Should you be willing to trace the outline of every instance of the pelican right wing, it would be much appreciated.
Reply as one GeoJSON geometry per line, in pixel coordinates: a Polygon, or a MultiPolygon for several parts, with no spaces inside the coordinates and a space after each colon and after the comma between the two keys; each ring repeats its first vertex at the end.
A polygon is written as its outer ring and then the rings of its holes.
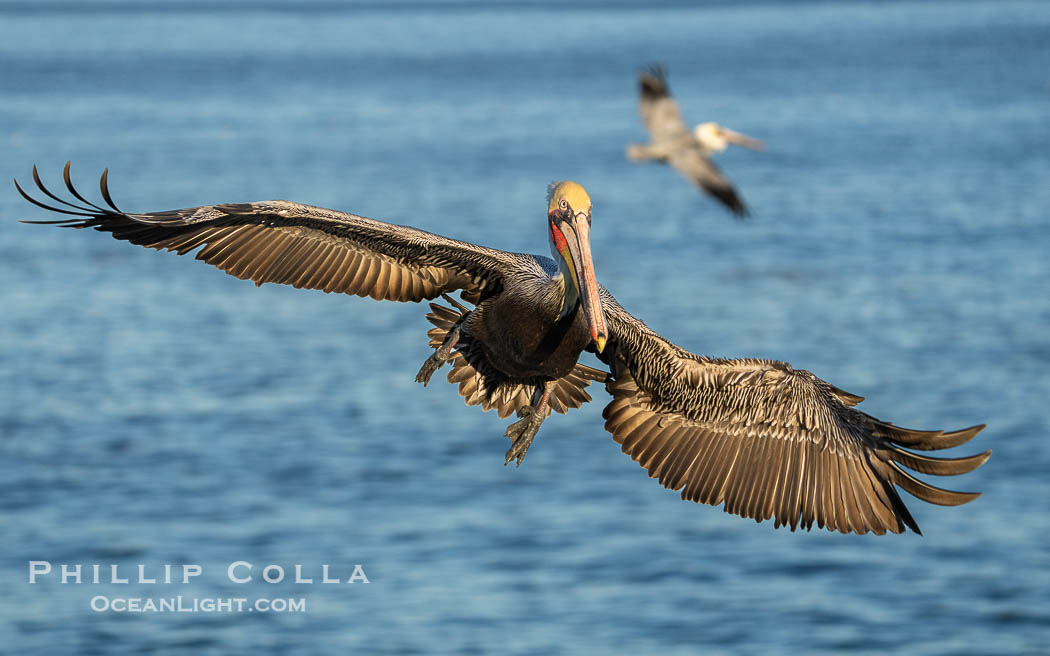
{"type": "Polygon", "coordinates": [[[34,199],[15,183],[20,193],[31,202],[47,210],[79,217],[49,221],[25,221],[108,232],[118,239],[151,248],[170,250],[182,255],[200,248],[195,257],[236,277],[261,283],[272,282],[304,288],[366,296],[379,300],[416,301],[435,298],[443,293],[461,290],[473,298],[496,293],[502,288],[502,276],[514,259],[509,253],[443,237],[410,227],[395,225],[355,215],[281,200],[207,206],[141,214],[121,212],[109,195],[106,172],[100,178],[100,190],[109,210],[86,200],[72,185],[67,162],[63,175],[68,190],[83,206],[68,202],[51,193],[42,183],[34,166],[33,179],[42,193],[63,206],[57,208],[34,199]]]}
{"type": "Polygon", "coordinates": [[[761,521],[775,517],[775,526],[811,528],[813,524],[833,530],[855,533],[920,530],[896,491],[895,485],[926,502],[954,506],[975,499],[979,494],[948,491],[925,484],[904,471],[900,465],[931,475],[958,475],[974,470],[986,461],[991,452],[955,459],[930,458],[902,449],[936,450],[960,445],[978,434],[983,425],[954,432],[909,430],[878,420],[854,408],[863,398],[842,391],[811,374],[777,361],[749,359],[719,360],[694,355],[660,337],[627,312],[603,289],[603,303],[610,333],[608,345],[600,357],[612,366],[614,379],[606,384],[613,399],[604,411],[605,427],[624,451],[669,489],[680,490],[683,499],[717,506],[724,503],[724,511],[761,521]]]}

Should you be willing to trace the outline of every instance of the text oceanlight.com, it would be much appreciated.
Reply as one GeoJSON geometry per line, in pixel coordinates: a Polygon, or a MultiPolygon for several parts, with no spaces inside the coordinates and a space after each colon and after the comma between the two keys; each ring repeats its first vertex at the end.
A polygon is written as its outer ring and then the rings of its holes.
{"type": "Polygon", "coordinates": [[[249,612],[300,613],[306,612],[306,598],[259,598],[252,600],[245,598],[187,598],[182,596],[153,598],[112,597],[103,595],[96,595],[90,599],[90,608],[96,612],[139,613],[244,613],[249,612]]]}

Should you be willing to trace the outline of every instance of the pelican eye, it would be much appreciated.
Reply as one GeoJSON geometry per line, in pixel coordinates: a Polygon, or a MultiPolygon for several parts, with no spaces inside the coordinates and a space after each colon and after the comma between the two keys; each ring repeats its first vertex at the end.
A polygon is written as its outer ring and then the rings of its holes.
{"type": "Polygon", "coordinates": [[[560,200],[559,204],[560,208],[564,210],[568,208],[568,204],[567,200],[563,198],[563,199],[560,200]]]}

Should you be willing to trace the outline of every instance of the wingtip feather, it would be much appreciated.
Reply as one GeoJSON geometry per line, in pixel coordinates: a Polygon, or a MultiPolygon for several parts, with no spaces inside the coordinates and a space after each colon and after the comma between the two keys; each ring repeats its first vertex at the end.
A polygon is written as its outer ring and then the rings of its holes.
{"type": "Polygon", "coordinates": [[[894,471],[894,483],[910,494],[926,502],[943,506],[953,506],[962,505],[974,500],[982,494],[978,492],[965,492],[948,490],[931,485],[915,478],[906,472],[893,462],[891,466],[894,471]]]}
{"type": "Polygon", "coordinates": [[[913,470],[926,474],[942,476],[948,476],[965,474],[974,471],[985,463],[991,455],[991,450],[970,456],[955,458],[934,458],[913,453],[892,446],[888,456],[896,462],[913,470]]]}
{"type": "Polygon", "coordinates": [[[113,210],[119,213],[123,212],[117,207],[113,201],[108,188],[108,167],[104,169],[104,170],[100,178],[100,190],[104,200],[113,210]]]}

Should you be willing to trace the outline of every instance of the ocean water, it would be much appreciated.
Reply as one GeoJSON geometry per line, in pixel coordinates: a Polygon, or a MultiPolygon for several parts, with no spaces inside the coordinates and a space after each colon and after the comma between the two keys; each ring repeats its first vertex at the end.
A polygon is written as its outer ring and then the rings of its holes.
{"type": "Polygon", "coordinates": [[[954,456],[994,449],[984,468],[941,484],[985,494],[962,508],[909,504],[925,535],[859,536],[785,531],[679,500],[621,453],[601,425],[606,392],[593,386],[594,403],[545,423],[522,468],[503,467],[505,420],[465,404],[440,376],[426,389],[412,379],[427,354],[425,308],[242,282],[192,260],[136,248],[98,233],[18,224],[51,216],[25,203],[11,186],[0,195],[0,582],[0,651],[15,653],[280,653],[1041,654],[1050,650],[1050,260],[1050,6],[1044,2],[581,3],[278,3],[84,2],[0,2],[0,175],[29,182],[32,163],[56,191],[66,159],[85,194],[106,166],[117,204],[134,212],[277,197],[342,209],[510,250],[547,254],[543,191],[550,180],[575,178],[595,199],[593,246],[598,276],[624,306],[674,342],[700,354],[781,358],[867,399],[861,408],[880,418],[914,428],[989,427],[954,456]],[[741,224],[662,166],[629,164],[623,148],[645,138],[636,111],[636,72],[650,62],[663,62],[688,122],[713,120],[766,141],[767,152],[729,151],[718,159],[755,213],[741,224]],[[126,613],[93,611],[92,598],[158,598],[305,598],[305,612],[126,613]],[[61,564],[116,564],[129,583],[60,583],[61,564]],[[138,563],[152,576],[165,564],[197,564],[203,571],[188,584],[136,583],[138,563]],[[259,580],[269,564],[303,567],[313,585],[259,580]],[[359,563],[370,583],[319,584],[323,563],[344,582],[359,563]],[[239,560],[253,564],[251,584],[232,583],[225,568],[239,560]],[[28,562],[51,561],[56,572],[29,584],[28,562]]]}

